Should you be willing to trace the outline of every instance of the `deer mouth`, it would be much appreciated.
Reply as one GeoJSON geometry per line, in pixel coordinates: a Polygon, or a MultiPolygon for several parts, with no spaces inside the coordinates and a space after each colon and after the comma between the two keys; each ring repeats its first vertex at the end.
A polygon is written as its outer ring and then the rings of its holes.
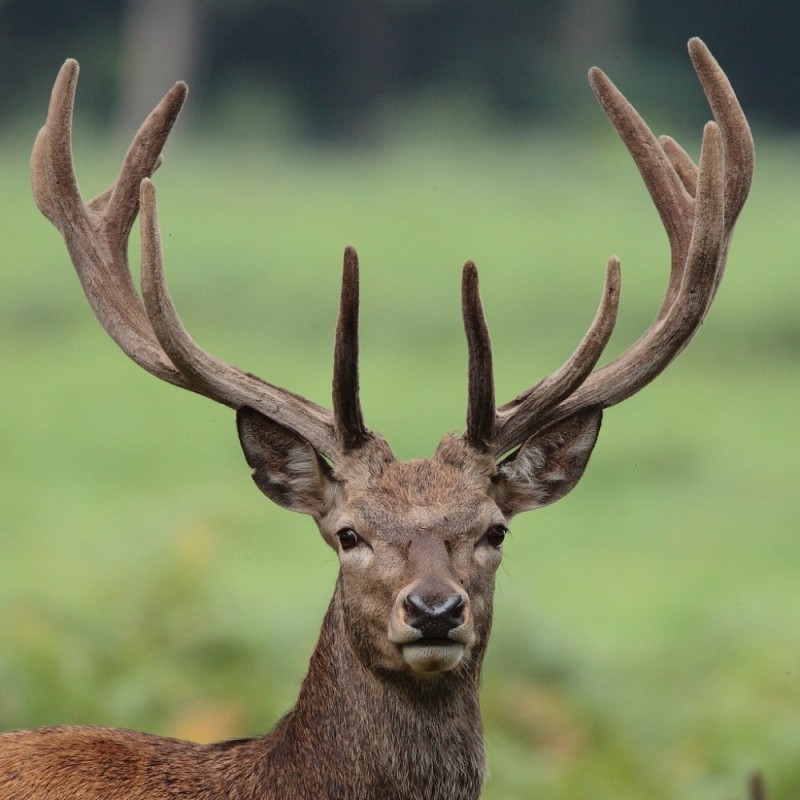
{"type": "Polygon", "coordinates": [[[455,667],[462,659],[466,651],[465,645],[452,639],[436,638],[421,638],[403,645],[401,649],[404,660],[415,673],[430,674],[447,671],[455,667]]]}

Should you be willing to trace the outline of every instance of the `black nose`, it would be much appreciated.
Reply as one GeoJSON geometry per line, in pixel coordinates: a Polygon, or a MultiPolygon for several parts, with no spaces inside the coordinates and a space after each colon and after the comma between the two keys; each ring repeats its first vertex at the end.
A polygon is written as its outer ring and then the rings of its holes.
{"type": "Polygon", "coordinates": [[[447,639],[450,631],[464,623],[463,615],[465,603],[463,597],[458,594],[451,595],[442,600],[430,601],[415,593],[411,593],[405,599],[404,603],[407,614],[407,620],[408,624],[420,631],[424,638],[439,639],[447,639]]]}

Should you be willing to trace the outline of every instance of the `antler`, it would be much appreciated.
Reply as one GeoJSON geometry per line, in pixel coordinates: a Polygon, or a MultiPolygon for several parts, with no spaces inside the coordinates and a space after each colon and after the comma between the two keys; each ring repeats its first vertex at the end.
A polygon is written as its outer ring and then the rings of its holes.
{"type": "Polygon", "coordinates": [[[79,68],[76,61],[68,60],[60,71],[53,88],[46,123],[37,136],[31,160],[33,191],[38,207],[62,233],[87,298],[99,321],[118,345],[135,363],[162,380],[198,393],[231,407],[250,406],[305,437],[320,453],[334,460],[342,453],[366,443],[372,435],[363,424],[358,394],[357,339],[358,290],[358,260],[352,247],[345,251],[340,321],[338,326],[334,371],[333,412],[306,399],[223,362],[202,350],[187,333],[177,314],[164,278],[155,192],[150,177],[160,164],[162,149],[185,100],[188,87],[178,82],[155,108],[134,137],[116,181],[106,192],[86,203],[81,196],[74,170],[71,141],[72,115],[79,68]],[[127,259],[128,238],[135,219],[140,210],[142,303],[133,283],[127,259]]]}
{"type": "MultiPolygon", "coordinates": [[[[619,297],[619,263],[615,257],[609,261],[604,294],[595,320],[568,363],[494,412],[493,441],[486,441],[489,392],[471,379],[466,439],[480,448],[502,453],[514,449],[535,433],[588,407],[611,407],[636,393],[663,371],[695,335],[709,309],[722,276],[733,229],[751,186],[754,162],[753,142],[749,128],[729,81],[702,41],[694,37],[689,43],[689,53],[716,120],[705,125],[699,168],[671,137],[657,138],[632,106],[599,68],[593,68],[588,75],[594,92],[632,156],[656,206],[669,239],[672,257],[670,278],[664,301],[653,323],[633,345],[608,365],[592,373],[614,327],[619,297]]],[[[475,283],[475,295],[464,301],[464,313],[471,363],[491,364],[488,335],[479,334],[483,317],[475,283]]],[[[475,266],[465,266],[464,283],[468,281],[475,266]]]]}

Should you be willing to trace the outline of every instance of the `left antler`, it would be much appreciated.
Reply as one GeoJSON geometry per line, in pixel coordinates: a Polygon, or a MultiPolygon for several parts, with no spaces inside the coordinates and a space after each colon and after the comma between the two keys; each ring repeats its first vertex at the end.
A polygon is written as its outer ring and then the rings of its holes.
{"type": "Polygon", "coordinates": [[[302,397],[230,365],[203,351],[186,332],[178,317],[164,279],[154,186],[149,178],[160,163],[161,152],[185,100],[188,87],[178,82],[165,96],[138,131],[128,151],[116,182],[105,192],[87,203],[81,197],[74,170],[71,139],[72,117],[79,64],[69,59],[63,66],[54,85],[46,123],[36,139],[31,162],[33,192],[38,206],[62,234],[86,295],[99,321],[118,345],[136,363],[158,378],[234,408],[248,405],[306,438],[320,453],[332,459],[367,442],[372,436],[364,425],[359,402],[357,353],[358,263],[354,249],[346,249],[334,369],[333,412],[302,397]],[[142,236],[142,299],[137,293],[130,272],[127,255],[128,237],[139,211],[142,236]]]}
{"type": "Polygon", "coordinates": [[[689,41],[689,52],[715,118],[705,126],[699,166],[669,137],[657,138],[636,111],[600,69],[594,67],[588,75],[596,95],[632,156],[665,226],[673,257],[667,292],[657,316],[637,342],[609,364],[592,372],[613,330],[619,298],[619,262],[613,257],[609,262],[604,293],[596,319],[573,356],[562,368],[495,411],[490,372],[491,352],[478,297],[473,264],[464,269],[464,315],[470,354],[470,391],[466,439],[476,446],[502,453],[514,449],[535,433],[586,408],[606,408],[625,400],[656,378],[687,345],[704,321],[721,279],[734,226],[749,192],[754,166],[753,142],[749,126],[727,78],[702,41],[696,38],[689,41]]]}

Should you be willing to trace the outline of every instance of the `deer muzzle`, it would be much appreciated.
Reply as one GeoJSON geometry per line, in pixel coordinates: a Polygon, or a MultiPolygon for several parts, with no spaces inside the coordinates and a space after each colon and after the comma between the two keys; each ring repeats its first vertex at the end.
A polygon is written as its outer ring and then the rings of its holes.
{"type": "Polygon", "coordinates": [[[389,639],[400,648],[404,659],[414,672],[425,674],[443,672],[454,668],[462,659],[475,640],[474,629],[468,596],[451,584],[437,587],[414,584],[398,595],[390,621],[389,630],[389,639]]]}

